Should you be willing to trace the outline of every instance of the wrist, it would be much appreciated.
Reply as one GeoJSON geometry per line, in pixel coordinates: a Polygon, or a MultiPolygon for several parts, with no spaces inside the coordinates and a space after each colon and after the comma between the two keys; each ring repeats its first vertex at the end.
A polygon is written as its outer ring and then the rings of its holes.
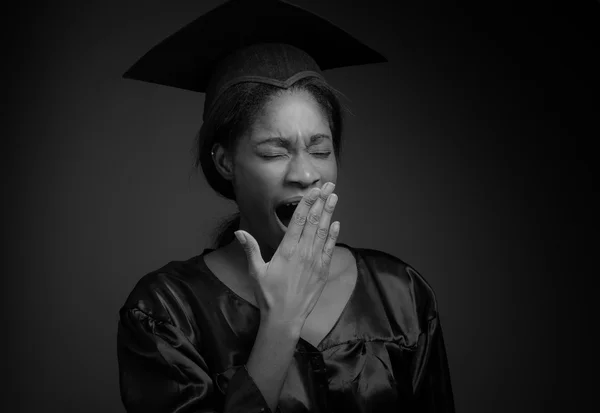
{"type": "Polygon", "coordinates": [[[278,317],[274,315],[267,315],[261,318],[260,328],[277,334],[281,336],[282,338],[299,339],[301,331],[303,327],[305,320],[301,320],[285,321],[278,317]]]}

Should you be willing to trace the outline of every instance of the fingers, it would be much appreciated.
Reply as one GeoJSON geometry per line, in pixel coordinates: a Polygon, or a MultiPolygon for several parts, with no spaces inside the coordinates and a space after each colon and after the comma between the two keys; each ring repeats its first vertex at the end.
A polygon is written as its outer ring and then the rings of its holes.
{"type": "MultiPolygon", "coordinates": [[[[335,184],[328,182],[321,188],[320,194],[309,211],[306,220],[300,243],[303,247],[312,249],[315,242],[321,221],[321,217],[323,216],[323,208],[329,196],[335,188],[335,184]]],[[[321,230],[320,235],[326,240],[326,232],[324,237],[321,230]]],[[[318,250],[320,253],[321,249],[318,250]]]]}
{"type": "Polygon", "coordinates": [[[322,254],[322,268],[328,269],[333,257],[334,250],[336,245],[336,242],[339,236],[340,226],[340,221],[336,221],[330,226],[328,237],[323,249],[322,254]]]}
{"type": "Polygon", "coordinates": [[[289,223],[282,244],[286,246],[290,250],[294,249],[300,238],[304,229],[308,213],[319,197],[321,190],[318,188],[313,188],[300,202],[296,208],[292,218],[289,223]]]}
{"type": "Polygon", "coordinates": [[[314,240],[314,251],[318,253],[322,252],[325,244],[329,236],[331,219],[338,199],[337,194],[331,193],[328,197],[325,203],[323,208],[321,218],[318,227],[314,240]]]}
{"type": "Polygon", "coordinates": [[[258,271],[257,271],[260,267],[265,265],[261,255],[260,248],[257,242],[254,237],[247,232],[242,230],[239,230],[234,233],[236,237],[242,246],[246,254],[247,259],[248,263],[248,269],[251,276],[257,277],[258,271]]]}

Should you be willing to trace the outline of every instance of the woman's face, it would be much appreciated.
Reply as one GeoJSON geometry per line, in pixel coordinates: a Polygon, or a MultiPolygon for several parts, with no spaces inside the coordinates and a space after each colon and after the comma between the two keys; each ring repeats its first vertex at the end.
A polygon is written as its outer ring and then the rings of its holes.
{"type": "Polygon", "coordinates": [[[309,92],[299,90],[291,91],[287,90],[276,95],[267,103],[246,135],[240,139],[235,160],[234,188],[241,215],[240,228],[252,234],[260,244],[261,250],[266,249],[276,250],[284,235],[286,230],[277,217],[274,209],[283,201],[296,196],[302,197],[314,187],[321,187],[328,182],[336,183],[337,175],[337,167],[331,132],[326,114],[309,92]]]}

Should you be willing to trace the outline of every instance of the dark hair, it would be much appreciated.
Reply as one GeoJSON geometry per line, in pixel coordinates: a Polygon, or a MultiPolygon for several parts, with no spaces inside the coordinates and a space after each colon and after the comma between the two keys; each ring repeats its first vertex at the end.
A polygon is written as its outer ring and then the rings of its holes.
{"type": "MultiPolygon", "coordinates": [[[[232,86],[221,95],[197,135],[194,149],[196,170],[200,165],[209,185],[222,197],[235,201],[235,195],[232,183],[222,177],[216,168],[211,153],[213,146],[217,143],[221,144],[235,159],[239,138],[251,127],[259,112],[272,96],[282,89],[267,84],[246,82],[232,86]]],[[[342,145],[342,107],[338,97],[340,93],[318,77],[310,77],[299,80],[290,89],[308,91],[315,99],[327,115],[332,133],[333,145],[338,167],[341,162],[340,158],[342,145]]],[[[240,214],[238,212],[222,219],[212,235],[213,243],[212,248],[217,249],[231,242],[234,238],[234,232],[239,229],[240,221],[240,214]]]]}

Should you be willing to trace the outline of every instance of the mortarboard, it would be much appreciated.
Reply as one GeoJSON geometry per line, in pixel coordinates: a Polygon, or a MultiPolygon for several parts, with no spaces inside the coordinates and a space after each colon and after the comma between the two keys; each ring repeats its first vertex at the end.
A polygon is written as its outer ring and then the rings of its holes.
{"type": "Polygon", "coordinates": [[[123,77],[205,93],[204,120],[221,93],[234,84],[250,81],[266,83],[285,88],[302,78],[308,76],[322,77],[321,70],[374,63],[387,62],[386,58],[327,20],[313,13],[281,0],[229,0],[193,21],[152,48],[131,67],[123,77]]]}

